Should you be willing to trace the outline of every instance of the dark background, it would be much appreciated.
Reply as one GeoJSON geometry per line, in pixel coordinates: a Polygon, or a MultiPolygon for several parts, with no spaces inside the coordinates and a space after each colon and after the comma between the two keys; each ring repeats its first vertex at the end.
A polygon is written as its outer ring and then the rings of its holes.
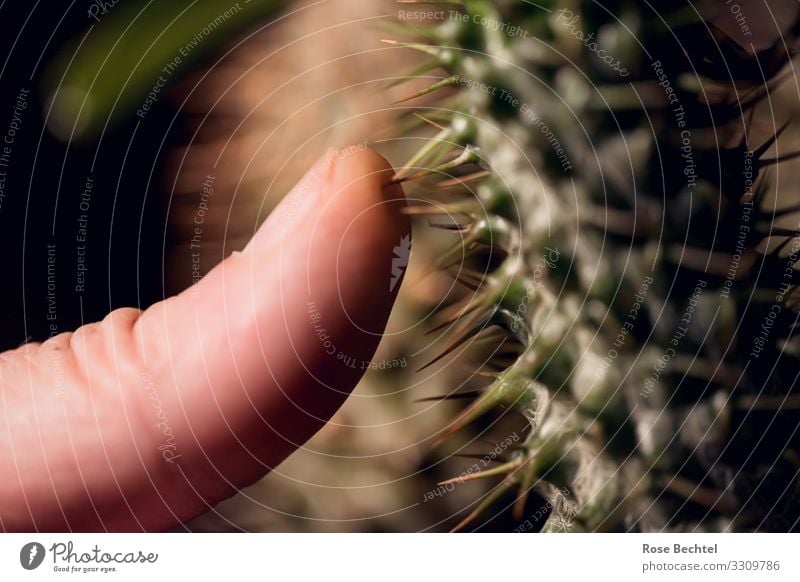
{"type": "Polygon", "coordinates": [[[50,323],[55,323],[59,332],[72,330],[83,322],[98,320],[113,309],[122,306],[145,307],[164,296],[163,250],[166,230],[166,202],[159,189],[163,166],[158,146],[163,139],[167,150],[177,139],[166,131],[175,114],[162,98],[143,120],[135,117],[111,128],[99,139],[76,144],[56,138],[45,125],[46,98],[42,78],[47,65],[67,42],[83,33],[92,22],[87,13],[88,3],[37,2],[32,6],[6,2],[0,10],[0,53],[5,57],[0,75],[0,139],[5,139],[20,89],[30,89],[27,106],[12,149],[0,219],[0,351],[17,346],[27,341],[47,339],[51,332],[50,323]],[[79,205],[88,176],[94,180],[88,226],[86,285],[82,293],[76,292],[78,219],[81,213],[79,205]],[[48,322],[47,269],[47,244],[56,244],[56,320],[48,322]]]}

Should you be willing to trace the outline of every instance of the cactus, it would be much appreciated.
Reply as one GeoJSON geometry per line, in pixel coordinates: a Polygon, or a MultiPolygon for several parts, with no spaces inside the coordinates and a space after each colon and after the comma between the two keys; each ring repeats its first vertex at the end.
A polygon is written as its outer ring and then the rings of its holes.
{"type": "Polygon", "coordinates": [[[458,239],[438,263],[473,291],[442,314],[443,325],[452,327],[450,350],[490,328],[502,330],[511,349],[484,362],[491,380],[444,432],[443,439],[458,434],[488,413],[516,413],[529,420],[524,437],[495,468],[468,477],[496,480],[456,529],[462,529],[483,512],[505,510],[502,501],[512,494],[515,519],[525,520],[532,492],[546,499],[544,531],[790,531],[798,529],[800,502],[798,419],[800,344],[794,334],[798,319],[798,202],[777,168],[795,156],[780,139],[788,124],[776,120],[775,88],[793,79],[786,71],[798,39],[796,6],[769,39],[763,33],[776,27],[773,12],[756,2],[742,3],[735,14],[727,3],[621,0],[599,3],[586,0],[467,0],[425,3],[427,23],[406,17],[392,46],[422,52],[426,62],[400,79],[409,85],[408,117],[436,132],[396,175],[415,199],[428,199],[408,211],[457,232],[458,239]]]}

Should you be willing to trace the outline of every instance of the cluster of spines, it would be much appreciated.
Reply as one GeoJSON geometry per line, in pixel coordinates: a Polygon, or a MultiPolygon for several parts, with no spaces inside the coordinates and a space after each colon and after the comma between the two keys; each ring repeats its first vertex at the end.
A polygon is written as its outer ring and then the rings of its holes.
{"type": "MultiPolygon", "coordinates": [[[[445,439],[487,413],[503,406],[523,412],[532,424],[525,440],[494,468],[453,481],[502,476],[502,480],[458,527],[463,527],[512,487],[520,487],[514,509],[520,518],[529,492],[535,489],[551,500],[550,508],[571,508],[573,528],[597,529],[681,527],[657,504],[665,491],[724,516],[710,528],[760,527],[765,521],[736,505],[737,490],[728,483],[709,485],[669,472],[675,462],[666,452],[677,437],[686,439],[685,448],[721,459],[732,444],[724,442],[733,427],[734,437],[749,426],[731,417],[760,403],[772,412],[792,410],[796,380],[767,397],[739,388],[743,378],[735,364],[737,354],[680,354],[670,362],[670,375],[701,378],[712,397],[696,398],[683,408],[705,432],[698,439],[697,427],[667,426],[652,447],[625,445],[637,423],[616,378],[594,384],[595,394],[566,389],[569,378],[602,359],[577,356],[575,351],[607,352],[613,348],[613,331],[602,339],[609,323],[573,300],[584,293],[604,303],[611,313],[629,304],[619,298],[633,293],[647,263],[688,281],[688,273],[700,273],[718,289],[724,284],[734,250],[751,260],[736,272],[734,309],[723,310],[713,332],[724,335],[732,325],[755,326],[764,313],[737,313],[750,294],[756,300],[774,298],[787,271],[786,250],[798,234],[795,230],[773,228],[775,218],[798,211],[796,206],[766,212],[762,199],[768,187],[763,170],[797,155],[766,156],[784,128],[756,148],[747,139],[755,109],[783,77],[779,73],[787,58],[779,46],[751,55],[707,21],[697,20],[687,23],[682,38],[703,81],[694,87],[682,87],[686,112],[697,134],[741,121],[743,139],[733,147],[694,147],[700,187],[694,192],[699,201],[687,216],[735,226],[746,204],[755,210],[744,242],[727,235],[711,242],[693,232],[698,247],[679,245],[663,232],[667,204],[605,193],[599,202],[591,184],[584,185],[581,227],[619,237],[638,253],[636,275],[615,272],[617,265],[600,264],[610,272],[595,272],[582,281],[580,275],[559,273],[557,291],[532,279],[530,259],[550,241],[526,224],[531,208],[517,205],[520,194],[496,175],[491,139],[482,133],[482,120],[496,114],[461,90],[416,119],[435,127],[438,133],[398,172],[397,181],[421,181],[430,175],[441,177],[432,187],[456,200],[409,208],[411,214],[461,216],[462,223],[442,226],[458,231],[460,240],[436,267],[451,271],[474,294],[443,318],[442,326],[454,326],[453,338],[440,358],[489,327],[500,327],[517,345],[490,383],[444,432],[445,439]],[[715,81],[725,89],[714,103],[689,100],[715,81]],[[494,258],[491,269],[470,269],[463,262],[477,252],[494,258]],[[752,161],[753,189],[743,183],[739,172],[747,155],[752,161]],[[538,307],[521,316],[518,308],[533,289],[538,307]],[[762,256],[755,249],[766,240],[777,236],[785,239],[762,256]],[[719,60],[725,64],[728,75],[720,75],[719,60]],[[709,36],[717,52],[706,50],[709,36]],[[563,349],[568,335],[573,349],[563,349]]],[[[514,42],[475,28],[467,18],[461,24],[414,29],[424,42],[389,42],[422,52],[430,59],[403,79],[407,81],[439,68],[447,74],[402,102],[449,90],[482,70],[487,76],[477,81],[498,81],[490,63],[478,68],[474,62],[491,58],[482,51],[514,42]]],[[[649,115],[668,111],[663,99],[653,97],[651,77],[628,84],[611,84],[597,88],[605,107],[624,111],[639,106],[649,115]]],[[[769,345],[799,363],[791,341],[797,322],[797,310],[787,309],[769,345]]],[[[474,0],[456,3],[470,14],[481,14],[498,23],[501,19],[492,1],[474,0]]],[[[654,405],[679,409],[671,385],[659,383],[654,405]]],[[[615,366],[637,366],[639,372],[653,367],[646,349],[633,359],[619,358],[615,366]]],[[[635,121],[614,119],[610,132],[632,135],[644,116],[635,121]]],[[[561,170],[545,167],[550,196],[557,198],[561,170]]],[[[645,160],[668,159],[680,149],[665,142],[645,160]]],[[[565,64],[539,55],[544,78],[565,64]]],[[[651,311],[674,299],[662,288],[646,308],[651,311]]],[[[568,245],[577,232],[563,223],[555,244],[568,245]]],[[[632,177],[634,193],[653,186],[654,176],[632,177]]],[[[786,306],[796,300],[795,288],[800,279],[795,271],[789,278],[786,306]]],[[[588,98],[581,110],[602,119],[604,113],[588,98]]],[[[665,59],[664,67],[674,74],[683,68],[680,54],[674,62],[665,59]]],[[[726,343],[713,339],[720,350],[730,350],[734,337],[726,343]]],[[[649,336],[632,333],[629,348],[649,336]]],[[[555,514],[547,523],[550,529],[565,521],[555,514]]],[[[575,178],[590,183],[592,171],[584,171],[575,178]]],[[[664,194],[681,195],[679,186],[669,185],[664,194]]],[[[555,119],[552,126],[565,131],[567,121],[555,119]]],[[[756,373],[744,382],[760,382],[756,373]]],[[[686,290],[677,290],[681,299],[688,297],[686,290]]],[[[503,111],[494,117],[504,124],[503,111]]],[[[529,148],[542,147],[532,139],[529,148]]]]}

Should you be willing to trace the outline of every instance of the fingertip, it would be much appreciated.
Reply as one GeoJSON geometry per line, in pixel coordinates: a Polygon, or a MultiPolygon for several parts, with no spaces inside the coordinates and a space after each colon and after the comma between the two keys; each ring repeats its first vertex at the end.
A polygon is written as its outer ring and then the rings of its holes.
{"type": "MultiPolygon", "coordinates": [[[[402,209],[408,204],[402,185],[394,180],[395,170],[386,158],[364,144],[357,144],[339,148],[334,155],[334,166],[329,178],[328,184],[330,192],[338,211],[345,215],[349,214],[348,221],[352,221],[359,226],[358,231],[363,229],[378,239],[387,239],[393,241],[411,234],[410,217],[402,209]]],[[[350,231],[347,236],[354,236],[355,232],[350,231]]]]}
{"type": "Polygon", "coordinates": [[[405,194],[400,183],[393,181],[395,171],[389,161],[376,151],[363,144],[345,146],[336,150],[335,156],[337,177],[340,173],[354,177],[361,176],[370,181],[368,185],[375,185],[386,200],[395,200],[405,202],[405,194]]]}

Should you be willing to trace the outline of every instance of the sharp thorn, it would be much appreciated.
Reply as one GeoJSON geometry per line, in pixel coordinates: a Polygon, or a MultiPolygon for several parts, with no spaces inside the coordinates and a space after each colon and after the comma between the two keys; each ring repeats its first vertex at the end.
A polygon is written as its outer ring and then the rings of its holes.
{"type": "Polygon", "coordinates": [[[716,490],[701,486],[677,475],[663,480],[663,484],[664,488],[688,500],[708,508],[713,509],[727,513],[736,511],[737,507],[735,501],[727,491],[723,490],[716,490]]]}
{"type": "Polygon", "coordinates": [[[450,5],[463,5],[463,2],[460,0],[394,0],[398,3],[403,4],[430,4],[437,5],[441,4],[450,5]]]}
{"type": "Polygon", "coordinates": [[[485,496],[475,509],[464,519],[455,526],[451,531],[454,533],[460,531],[477,518],[479,514],[487,508],[501,496],[514,482],[510,479],[506,479],[485,496]]]}
{"type": "Polygon", "coordinates": [[[497,402],[497,395],[490,390],[482,392],[479,398],[475,400],[472,404],[459,414],[434,442],[433,447],[438,446],[463,428],[489,411],[494,408],[497,402]]]}
{"type": "Polygon", "coordinates": [[[480,334],[483,330],[487,328],[488,318],[486,322],[479,323],[470,329],[462,331],[457,334],[458,337],[453,339],[452,343],[442,352],[432,360],[417,370],[415,372],[421,372],[450,354],[471,339],[480,334]]]}
{"type": "Polygon", "coordinates": [[[446,131],[446,127],[442,125],[429,118],[428,118],[417,112],[414,112],[413,115],[425,122],[442,131],[446,131]]]}
{"type": "Polygon", "coordinates": [[[787,129],[791,122],[787,122],[782,126],[769,138],[760,146],[753,152],[753,157],[756,159],[760,159],[766,152],[777,140],[783,132],[787,129]]]}
{"type": "Polygon", "coordinates": [[[458,82],[455,76],[451,76],[435,83],[430,86],[408,96],[393,102],[394,105],[396,105],[413,100],[420,97],[427,95],[436,91],[439,89],[454,85],[458,82]]]}
{"type": "Polygon", "coordinates": [[[745,396],[739,397],[736,403],[737,408],[745,410],[764,410],[775,411],[800,410],[800,396],[788,396],[745,396]]]}
{"type": "Polygon", "coordinates": [[[465,185],[471,182],[481,179],[490,175],[489,170],[479,170],[481,171],[474,172],[465,176],[456,177],[443,180],[436,185],[441,188],[446,188],[461,185],[465,185]]]}
{"type": "Polygon", "coordinates": [[[522,476],[520,484],[520,493],[514,503],[512,511],[512,515],[518,522],[523,518],[526,504],[536,476],[536,467],[535,463],[529,463],[526,470],[522,476]]]}
{"type": "Polygon", "coordinates": [[[512,473],[519,469],[523,462],[522,458],[519,458],[486,470],[475,473],[463,474],[458,476],[438,483],[438,485],[445,485],[457,483],[461,483],[484,478],[512,473]]]}
{"type": "Polygon", "coordinates": [[[508,461],[502,456],[491,457],[491,453],[487,454],[487,453],[482,454],[480,453],[456,453],[452,455],[453,457],[473,459],[484,459],[488,456],[490,457],[486,462],[497,462],[504,463],[508,461]]]}
{"type": "Polygon", "coordinates": [[[430,227],[444,230],[462,232],[469,229],[470,224],[455,224],[439,223],[435,223],[429,220],[427,225],[430,227]]]}
{"type": "Polygon", "coordinates": [[[458,321],[480,306],[480,302],[475,300],[471,300],[463,307],[458,309],[456,313],[449,317],[432,329],[428,331],[425,335],[430,335],[458,321]]]}
{"type": "MultiPolygon", "coordinates": [[[[395,87],[403,83],[416,79],[421,75],[439,67],[439,63],[435,58],[418,66],[402,76],[392,80],[386,84],[387,88],[395,87]]],[[[396,41],[390,41],[387,44],[397,45],[396,41]]]]}
{"type": "Polygon", "coordinates": [[[796,151],[786,155],[773,158],[759,158],[759,165],[762,167],[774,165],[792,160],[800,157],[800,151],[796,151]]]}
{"type": "Polygon", "coordinates": [[[427,402],[434,402],[450,400],[457,400],[475,398],[481,395],[483,391],[477,390],[454,393],[450,394],[433,396],[415,399],[414,402],[418,403],[427,402]]]}

